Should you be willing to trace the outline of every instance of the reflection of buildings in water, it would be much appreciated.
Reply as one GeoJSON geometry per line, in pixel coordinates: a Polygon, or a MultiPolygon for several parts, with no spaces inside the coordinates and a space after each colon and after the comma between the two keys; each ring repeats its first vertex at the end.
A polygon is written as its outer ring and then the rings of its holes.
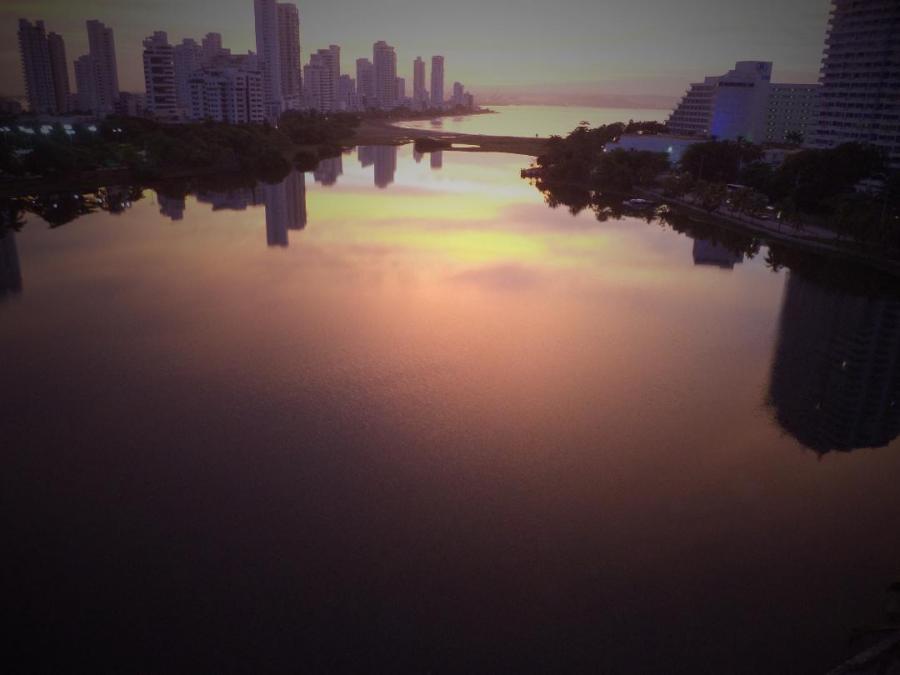
{"type": "Polygon", "coordinates": [[[224,210],[244,210],[251,206],[259,204],[261,200],[259,188],[238,188],[224,192],[210,191],[201,190],[197,192],[197,202],[211,204],[213,211],[224,210]]]}
{"type": "Polygon", "coordinates": [[[267,242],[268,246],[288,246],[288,230],[302,230],[307,223],[305,173],[293,170],[282,182],[274,185],[262,184],[262,190],[265,207],[267,242]]]}
{"type": "Polygon", "coordinates": [[[374,184],[379,188],[386,188],[393,183],[397,166],[397,146],[376,146],[374,150],[374,184]]]}
{"type": "Polygon", "coordinates": [[[342,163],[342,156],[338,156],[321,160],[314,171],[314,180],[324,186],[332,186],[336,184],[339,176],[343,174],[342,163]]]}
{"type": "Polygon", "coordinates": [[[433,151],[430,155],[430,166],[432,170],[437,170],[442,169],[443,163],[443,151],[433,151]]]}
{"type": "Polygon", "coordinates": [[[15,238],[15,234],[12,230],[8,230],[0,236],[0,299],[9,294],[16,294],[22,292],[22,279],[19,258],[15,238]]]}
{"type": "Polygon", "coordinates": [[[740,252],[734,252],[721,244],[713,241],[700,239],[694,239],[693,244],[693,260],[695,265],[702,265],[715,266],[724,269],[733,269],[734,265],[743,262],[743,254],[740,252]]]}
{"type": "Polygon", "coordinates": [[[900,298],[887,295],[868,297],[823,287],[792,273],[787,281],[779,325],[778,343],[773,361],[768,401],[780,425],[801,443],[821,454],[834,450],[851,451],[859,448],[885,446],[900,433],[900,298]]]}
{"type": "Polygon", "coordinates": [[[414,160],[417,164],[421,163],[422,157],[423,159],[424,154],[414,149],[413,152],[413,156],[414,160]]]}
{"type": "Polygon", "coordinates": [[[375,146],[358,146],[358,158],[362,168],[366,168],[374,164],[375,160],[375,146]]]}
{"type": "Polygon", "coordinates": [[[179,221],[183,220],[185,210],[186,206],[185,197],[170,197],[157,193],[157,199],[160,214],[169,218],[174,221],[179,221]]]}

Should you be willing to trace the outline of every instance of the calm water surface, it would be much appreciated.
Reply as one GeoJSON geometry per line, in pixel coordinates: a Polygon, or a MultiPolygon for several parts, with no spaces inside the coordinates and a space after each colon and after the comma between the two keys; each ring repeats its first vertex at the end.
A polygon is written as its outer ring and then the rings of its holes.
{"type": "Polygon", "coordinates": [[[588,121],[593,126],[631,120],[646,120],[665,121],[670,111],[657,109],[630,109],[568,106],[487,106],[497,114],[439,118],[433,121],[421,121],[401,122],[396,125],[407,128],[488,135],[517,136],[535,136],[566,135],[583,121],[588,121]]]}
{"type": "Polygon", "coordinates": [[[772,272],[765,247],[751,261],[718,243],[635,218],[607,221],[547,208],[537,190],[517,177],[525,157],[459,153],[416,157],[408,148],[363,148],[272,186],[203,189],[182,199],[178,188],[105,192],[106,208],[53,229],[36,215],[1,240],[0,343],[3,347],[0,476],[4,538],[4,606],[16,622],[9,653],[43,672],[380,672],[822,673],[856,650],[848,641],[854,629],[881,621],[885,587],[900,578],[900,409],[900,295],[882,285],[850,286],[804,265],[772,272]]]}

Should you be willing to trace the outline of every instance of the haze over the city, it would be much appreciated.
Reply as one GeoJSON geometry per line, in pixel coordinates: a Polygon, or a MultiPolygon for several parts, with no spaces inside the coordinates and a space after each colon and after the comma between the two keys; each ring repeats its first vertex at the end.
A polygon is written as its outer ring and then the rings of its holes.
{"type": "MultiPolygon", "coordinates": [[[[456,77],[467,83],[482,100],[575,103],[669,105],[683,92],[687,84],[741,59],[763,59],[775,62],[775,81],[816,81],[829,5],[828,0],[761,0],[755,3],[723,3],[706,0],[637,0],[625,4],[590,0],[561,0],[552,4],[535,0],[460,0],[438,2],[417,0],[304,0],[299,3],[303,56],[332,43],[340,44],[348,67],[356,57],[370,55],[373,41],[385,39],[398,49],[398,75],[411,78],[411,62],[416,55],[444,54],[456,77]]],[[[16,36],[17,18],[45,19],[48,29],[64,35],[70,56],[87,51],[84,19],[97,18],[114,29],[122,89],[142,92],[141,40],[155,30],[167,30],[172,40],[200,36],[210,31],[222,32],[224,44],[237,52],[255,49],[252,4],[244,0],[221,0],[214,4],[179,0],[96,0],[74,3],[69,0],[6,0],[0,8],[0,70],[5,75],[0,93],[21,97],[24,93],[16,36]]]]}

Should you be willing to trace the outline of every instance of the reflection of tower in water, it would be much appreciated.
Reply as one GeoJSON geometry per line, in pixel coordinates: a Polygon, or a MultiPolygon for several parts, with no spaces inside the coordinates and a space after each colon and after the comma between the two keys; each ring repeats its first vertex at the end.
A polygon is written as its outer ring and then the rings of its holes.
{"type": "Polygon", "coordinates": [[[0,299],[9,294],[19,294],[22,290],[22,279],[19,258],[15,238],[15,234],[11,229],[0,233],[0,299]]]}
{"type": "Polygon", "coordinates": [[[358,146],[358,157],[361,167],[365,168],[374,164],[375,160],[375,146],[358,146]]]}
{"type": "Polygon", "coordinates": [[[173,221],[179,221],[183,220],[186,204],[185,197],[169,197],[157,192],[157,202],[159,206],[159,210],[160,214],[169,218],[173,221]]]}
{"type": "Polygon", "coordinates": [[[438,170],[442,168],[443,164],[443,151],[433,151],[430,155],[430,167],[434,170],[438,170]]]}
{"type": "Polygon", "coordinates": [[[394,182],[394,180],[397,164],[397,146],[376,146],[374,149],[374,184],[379,188],[385,188],[394,182]]]}
{"type": "Polygon", "coordinates": [[[820,453],[884,446],[900,434],[900,297],[884,294],[869,296],[823,287],[792,272],[787,282],[779,325],[778,343],[773,361],[768,401],[779,424],[802,444],[820,453]]]}
{"type": "Polygon", "coordinates": [[[324,186],[331,186],[336,184],[339,176],[343,174],[342,161],[342,156],[338,156],[321,160],[314,171],[314,180],[324,186]]]}
{"type": "Polygon", "coordinates": [[[693,257],[694,265],[699,266],[713,266],[725,269],[733,269],[734,265],[743,262],[743,254],[739,252],[734,252],[722,244],[714,241],[701,239],[694,239],[693,244],[693,257]]]}
{"type": "Polygon", "coordinates": [[[272,185],[266,184],[262,185],[263,198],[265,206],[265,213],[267,240],[267,245],[286,247],[289,243],[288,230],[302,230],[307,223],[305,174],[294,170],[280,183],[272,185]]]}

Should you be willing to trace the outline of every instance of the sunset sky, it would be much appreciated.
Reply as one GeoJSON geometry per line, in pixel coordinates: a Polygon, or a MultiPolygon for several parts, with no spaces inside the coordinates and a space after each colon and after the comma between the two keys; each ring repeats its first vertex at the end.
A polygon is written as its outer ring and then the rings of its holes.
{"type": "MultiPolygon", "coordinates": [[[[410,78],[413,57],[445,54],[447,81],[461,80],[481,97],[541,91],[564,97],[577,93],[657,96],[662,100],[679,95],[690,81],[727,70],[736,60],[761,59],[775,61],[775,81],[815,81],[823,43],[830,0],[758,0],[754,3],[725,0],[388,0],[299,0],[303,56],[332,43],[341,44],[343,72],[353,72],[356,57],[371,56],[372,43],[383,38],[398,49],[398,75],[410,78]]],[[[155,30],[166,30],[172,42],[213,31],[222,33],[225,45],[238,52],[254,49],[253,0],[4,0],[0,6],[0,93],[21,96],[24,92],[16,38],[17,18],[44,19],[48,29],[64,35],[69,63],[88,49],[83,20],[96,17],[114,28],[122,90],[142,91],[141,39],[155,30]]]]}

